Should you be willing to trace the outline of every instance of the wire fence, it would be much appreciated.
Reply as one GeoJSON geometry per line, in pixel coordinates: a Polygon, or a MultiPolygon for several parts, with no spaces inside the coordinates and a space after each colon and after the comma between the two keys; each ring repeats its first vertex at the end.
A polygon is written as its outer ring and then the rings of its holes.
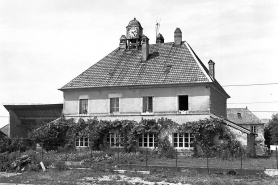
{"type": "Polygon", "coordinates": [[[92,164],[104,163],[115,164],[119,164],[138,165],[148,167],[157,166],[194,168],[201,168],[205,169],[209,172],[211,168],[228,169],[241,169],[239,170],[248,169],[254,170],[271,169],[278,169],[278,153],[277,149],[264,158],[247,158],[241,151],[239,157],[225,159],[217,157],[212,158],[210,157],[193,157],[190,155],[194,152],[188,152],[188,155],[178,150],[174,150],[168,157],[162,155],[156,150],[145,148],[133,153],[125,153],[123,148],[116,146],[117,147],[106,148],[102,150],[94,150],[94,148],[86,147],[73,148],[69,149],[62,148],[58,148],[58,150],[47,151],[41,147],[34,148],[30,150],[23,152],[19,150],[11,152],[12,153],[7,152],[0,154],[0,161],[7,159],[11,160],[24,155],[30,155],[35,156],[37,160],[42,161],[58,162],[61,161],[75,161],[92,164]]]}

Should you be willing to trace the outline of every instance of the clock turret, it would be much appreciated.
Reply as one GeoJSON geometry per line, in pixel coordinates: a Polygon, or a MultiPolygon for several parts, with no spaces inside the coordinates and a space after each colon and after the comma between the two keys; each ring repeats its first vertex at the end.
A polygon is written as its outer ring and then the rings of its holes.
{"type": "Polygon", "coordinates": [[[128,49],[137,49],[141,46],[141,42],[143,33],[143,28],[141,26],[140,22],[136,20],[136,18],[132,19],[134,20],[131,20],[126,28],[126,32],[127,42],[128,49]]]}

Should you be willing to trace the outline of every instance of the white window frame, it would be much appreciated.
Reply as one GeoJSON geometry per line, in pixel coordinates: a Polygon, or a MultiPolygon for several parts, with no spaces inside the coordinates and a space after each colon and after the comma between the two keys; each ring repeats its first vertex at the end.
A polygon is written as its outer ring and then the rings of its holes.
{"type": "Polygon", "coordinates": [[[192,142],[194,139],[194,135],[193,137],[192,133],[188,132],[187,133],[173,133],[173,147],[179,149],[189,149],[189,150],[193,149],[192,142]],[[176,134],[177,137],[175,137],[175,134],[176,134]]]}
{"type": "Polygon", "coordinates": [[[251,132],[253,133],[257,133],[258,129],[257,131],[257,126],[255,125],[251,125],[251,132]]]}
{"type": "Polygon", "coordinates": [[[85,99],[79,99],[79,108],[78,113],[81,114],[85,114],[85,115],[88,114],[89,110],[88,112],[89,102],[89,100],[84,98],[85,99]],[[86,110],[86,113],[84,112],[82,112],[82,107],[81,102],[83,101],[86,100],[87,102],[86,106],[87,104],[87,106],[85,110],[86,110]]]}
{"type": "Polygon", "coordinates": [[[111,148],[116,147],[123,147],[121,144],[121,143],[123,139],[124,138],[117,133],[113,132],[109,133],[108,134],[106,137],[106,141],[109,145],[111,148]],[[117,142],[118,140],[118,144],[117,142]]]}
{"type": "Polygon", "coordinates": [[[79,138],[75,138],[75,147],[85,147],[89,147],[89,138],[87,137],[81,137],[79,138]],[[87,146],[86,145],[85,143],[87,143],[87,146]]]}
{"type": "Polygon", "coordinates": [[[142,99],[142,113],[145,114],[152,114],[153,112],[154,107],[153,104],[154,106],[153,100],[154,99],[153,96],[143,96],[142,99]],[[151,111],[149,111],[150,107],[149,109],[149,98],[153,99],[150,101],[152,101],[151,107],[151,111]],[[146,107],[147,105],[146,110],[145,112],[144,108],[145,104],[144,103],[144,99],[146,99],[146,107]]]}
{"type": "Polygon", "coordinates": [[[155,148],[157,145],[156,137],[154,133],[150,133],[146,134],[142,134],[142,137],[138,139],[138,144],[139,148],[155,148]],[[150,139],[152,140],[150,143],[150,139]],[[151,145],[153,146],[150,146],[151,145]]]}
{"type": "Polygon", "coordinates": [[[120,98],[118,97],[111,97],[113,98],[109,98],[109,101],[110,105],[109,107],[110,111],[109,109],[110,114],[119,113],[120,111],[120,98]],[[114,106],[115,104],[113,101],[114,100],[118,101],[118,105],[117,107],[117,102],[116,102],[116,106],[114,106]],[[113,105],[112,104],[113,102],[113,105]]]}

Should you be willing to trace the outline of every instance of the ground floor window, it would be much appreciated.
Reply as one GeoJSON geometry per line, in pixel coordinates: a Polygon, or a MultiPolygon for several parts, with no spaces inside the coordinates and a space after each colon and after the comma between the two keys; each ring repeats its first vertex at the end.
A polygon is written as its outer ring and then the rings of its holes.
{"type": "Polygon", "coordinates": [[[75,146],[78,147],[88,147],[89,145],[89,139],[86,137],[82,137],[80,138],[76,138],[75,141],[75,146]]]}
{"type": "Polygon", "coordinates": [[[121,143],[123,141],[123,137],[120,135],[116,133],[109,133],[106,138],[107,145],[108,143],[110,147],[120,146],[120,147],[122,146],[121,143]]]}
{"type": "Polygon", "coordinates": [[[141,138],[140,136],[138,143],[139,147],[153,147],[157,146],[157,140],[155,136],[155,134],[150,133],[148,134],[143,134],[141,138]]]}
{"type": "Polygon", "coordinates": [[[173,133],[173,143],[174,147],[179,148],[189,148],[187,149],[193,148],[192,142],[194,139],[194,137],[192,133],[173,133]]]}

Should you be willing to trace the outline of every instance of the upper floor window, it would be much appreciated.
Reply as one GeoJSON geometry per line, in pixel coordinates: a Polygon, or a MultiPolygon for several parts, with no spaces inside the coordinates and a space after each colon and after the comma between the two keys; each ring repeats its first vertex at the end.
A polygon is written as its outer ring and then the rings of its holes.
{"type": "Polygon", "coordinates": [[[87,114],[88,112],[88,99],[79,99],[79,114],[87,114]]]}
{"type": "Polygon", "coordinates": [[[149,112],[153,112],[153,97],[143,97],[143,111],[144,113],[149,112]]]}
{"type": "Polygon", "coordinates": [[[193,148],[192,142],[194,139],[194,137],[192,133],[173,133],[173,143],[174,147],[181,148],[189,148],[187,149],[193,148]]]}
{"type": "Polygon", "coordinates": [[[255,126],[251,126],[251,132],[256,133],[257,133],[257,127],[255,126]]]}
{"type": "Polygon", "coordinates": [[[151,133],[147,134],[143,134],[141,138],[140,136],[138,143],[140,148],[141,147],[153,147],[157,146],[157,140],[155,136],[155,134],[151,133]]]}
{"type": "Polygon", "coordinates": [[[119,98],[110,98],[110,113],[119,112],[119,98]]]}
{"type": "Polygon", "coordinates": [[[88,147],[89,145],[89,139],[86,137],[82,137],[80,138],[76,138],[75,141],[75,146],[78,147],[88,147]]]}
{"type": "Polygon", "coordinates": [[[119,146],[121,147],[122,146],[121,143],[123,141],[123,137],[120,135],[116,133],[109,133],[106,138],[106,142],[108,143],[110,147],[119,146]]]}
{"type": "Polygon", "coordinates": [[[238,118],[241,119],[242,119],[242,117],[241,113],[237,113],[238,118]]]}
{"type": "Polygon", "coordinates": [[[187,111],[189,106],[188,105],[188,95],[181,95],[179,96],[178,97],[179,111],[187,111]]]}

